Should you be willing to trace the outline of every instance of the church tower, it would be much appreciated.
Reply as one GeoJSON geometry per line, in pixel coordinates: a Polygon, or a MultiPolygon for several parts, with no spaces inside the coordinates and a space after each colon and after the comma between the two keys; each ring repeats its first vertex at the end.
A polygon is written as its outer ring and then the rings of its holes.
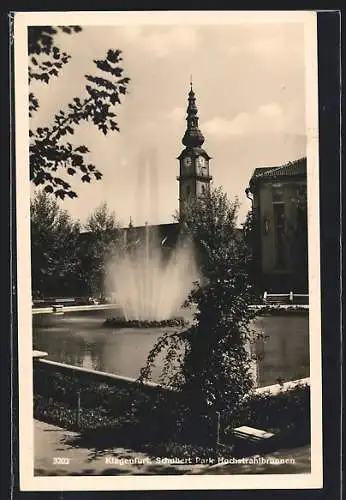
{"type": "Polygon", "coordinates": [[[211,177],[209,171],[209,161],[211,158],[202,147],[204,141],[204,137],[198,127],[198,112],[195,95],[191,81],[188,97],[187,118],[186,116],[187,126],[182,142],[185,147],[177,159],[179,159],[180,173],[177,179],[179,183],[179,210],[181,215],[184,211],[186,204],[209,192],[211,177]]]}

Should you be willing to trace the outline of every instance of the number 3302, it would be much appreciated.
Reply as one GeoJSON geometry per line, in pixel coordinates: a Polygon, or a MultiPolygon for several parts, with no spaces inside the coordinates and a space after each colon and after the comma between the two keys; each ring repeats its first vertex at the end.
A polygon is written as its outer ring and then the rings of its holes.
{"type": "Polygon", "coordinates": [[[70,463],[70,459],[69,458],[61,457],[53,457],[53,464],[56,465],[68,465],[70,463]]]}

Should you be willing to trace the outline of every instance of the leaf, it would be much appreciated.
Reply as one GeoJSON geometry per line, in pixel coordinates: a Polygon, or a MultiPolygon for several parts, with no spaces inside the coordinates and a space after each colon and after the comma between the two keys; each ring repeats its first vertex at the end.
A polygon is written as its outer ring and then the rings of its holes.
{"type": "Polygon", "coordinates": [[[126,85],[127,84],[130,82],[130,78],[126,77],[119,79],[117,83],[120,84],[126,85]]]}
{"type": "Polygon", "coordinates": [[[111,63],[115,63],[119,62],[120,57],[121,53],[121,51],[119,50],[115,50],[109,49],[107,53],[107,60],[111,62],[111,63]]]}
{"type": "Polygon", "coordinates": [[[76,170],[70,167],[67,169],[67,173],[70,175],[74,175],[76,172],[76,170]]]}
{"type": "Polygon", "coordinates": [[[99,86],[103,87],[109,90],[114,90],[114,84],[110,81],[104,78],[92,76],[90,75],[85,75],[85,78],[93,83],[95,83],[99,86]]]}
{"type": "Polygon", "coordinates": [[[73,154],[72,154],[71,158],[73,167],[74,166],[79,166],[83,164],[83,157],[81,155],[73,154]]]}
{"type": "Polygon", "coordinates": [[[59,190],[55,191],[55,196],[58,197],[63,200],[65,197],[65,191],[63,190],[59,190]]]}
{"type": "Polygon", "coordinates": [[[91,97],[95,99],[96,96],[97,98],[97,91],[89,85],[86,85],[87,92],[88,92],[91,97]]]}
{"type": "Polygon", "coordinates": [[[110,101],[113,105],[118,104],[120,104],[121,100],[120,102],[119,96],[117,92],[114,92],[110,97],[110,101]]]}
{"type": "Polygon", "coordinates": [[[86,146],[82,145],[75,148],[76,153],[77,152],[81,152],[80,153],[84,154],[88,152],[89,152],[89,150],[86,146]]]}
{"type": "Polygon", "coordinates": [[[86,182],[90,183],[91,179],[89,175],[87,174],[83,175],[81,178],[82,182],[86,182]]]}
{"type": "Polygon", "coordinates": [[[67,26],[60,26],[62,27],[58,27],[65,33],[70,34],[72,31],[71,27],[67,26]]]}
{"type": "Polygon", "coordinates": [[[111,120],[110,119],[110,124],[111,130],[115,130],[119,132],[120,132],[120,130],[116,122],[115,122],[111,120]]]}

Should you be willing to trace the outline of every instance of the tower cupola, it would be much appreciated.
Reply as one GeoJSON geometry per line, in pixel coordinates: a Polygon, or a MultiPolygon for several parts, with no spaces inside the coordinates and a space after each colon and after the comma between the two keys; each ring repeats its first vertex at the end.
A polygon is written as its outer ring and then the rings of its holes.
{"type": "Polygon", "coordinates": [[[196,103],[196,99],[195,94],[192,87],[192,82],[190,82],[190,89],[188,97],[187,117],[186,118],[187,123],[187,127],[184,135],[182,141],[183,145],[189,148],[197,147],[201,147],[204,142],[204,137],[202,133],[198,127],[198,109],[196,103]]]}

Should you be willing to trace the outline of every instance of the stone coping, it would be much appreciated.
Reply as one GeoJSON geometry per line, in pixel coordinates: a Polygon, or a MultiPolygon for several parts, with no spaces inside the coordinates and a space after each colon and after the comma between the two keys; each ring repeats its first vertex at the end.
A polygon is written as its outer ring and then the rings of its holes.
{"type": "MultiPolygon", "coordinates": [[[[138,380],[133,378],[119,375],[109,373],[85,368],[67,364],[45,359],[39,359],[40,363],[44,365],[48,365],[60,369],[67,371],[82,373],[92,375],[96,377],[107,379],[111,381],[117,381],[129,384],[139,384],[138,380]]],[[[143,386],[148,387],[155,389],[165,389],[173,391],[175,390],[173,388],[163,387],[159,384],[149,381],[141,383],[143,386]]]]}
{"type": "MultiPolygon", "coordinates": [[[[128,384],[138,384],[137,379],[109,373],[88,369],[45,359],[39,359],[40,363],[68,371],[83,373],[91,375],[112,381],[117,381],[128,384]]],[[[272,395],[276,395],[281,392],[290,390],[300,385],[310,385],[310,377],[286,382],[282,384],[275,384],[268,386],[253,389],[255,394],[264,394],[269,393],[272,395]]],[[[173,392],[177,392],[173,387],[164,387],[157,383],[149,381],[141,382],[142,386],[154,389],[165,390],[173,392]]],[[[47,355],[47,352],[42,354],[47,355]]]]}
{"type": "Polygon", "coordinates": [[[53,313],[57,307],[64,312],[74,312],[72,311],[78,312],[100,310],[115,310],[120,308],[117,304],[110,304],[88,305],[68,305],[58,303],[53,306],[41,307],[32,308],[32,315],[41,314],[53,313]]]}
{"type": "Polygon", "coordinates": [[[40,359],[44,357],[48,356],[48,353],[43,351],[35,350],[33,350],[33,359],[40,359]]]}
{"type": "Polygon", "coordinates": [[[276,395],[280,393],[280,392],[284,392],[294,388],[300,385],[309,385],[310,387],[310,377],[305,377],[307,378],[304,378],[292,381],[285,382],[282,384],[275,384],[268,386],[256,388],[255,391],[256,394],[264,394],[269,393],[272,395],[276,395]]]}

